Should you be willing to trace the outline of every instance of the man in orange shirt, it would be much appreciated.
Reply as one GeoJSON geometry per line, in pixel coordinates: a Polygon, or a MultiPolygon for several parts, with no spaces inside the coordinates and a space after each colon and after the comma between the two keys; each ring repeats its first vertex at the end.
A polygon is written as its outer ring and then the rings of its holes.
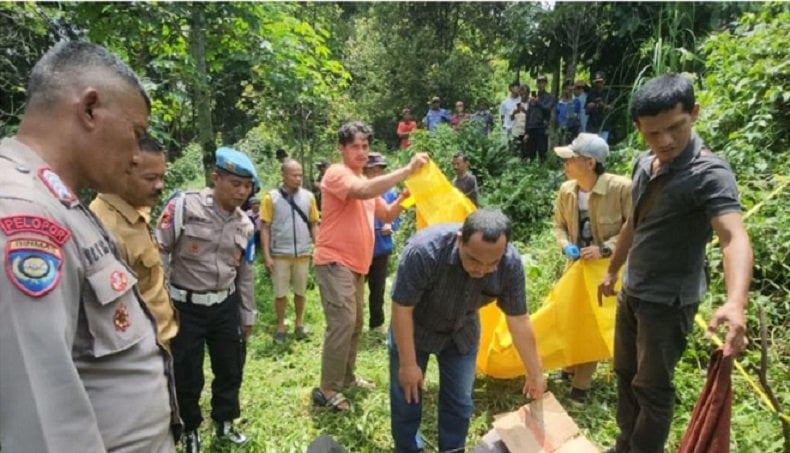
{"type": "Polygon", "coordinates": [[[402,121],[399,122],[397,128],[397,134],[400,140],[400,149],[408,148],[411,144],[410,139],[410,134],[417,129],[417,123],[411,117],[411,112],[409,108],[404,108],[401,113],[402,117],[402,121]]]}
{"type": "Polygon", "coordinates": [[[320,388],[313,389],[312,398],[316,405],[330,407],[338,411],[350,410],[351,404],[339,391],[352,386],[370,387],[370,384],[356,377],[354,373],[358,342],[364,319],[364,279],[372,260],[374,244],[374,216],[383,222],[390,222],[402,212],[401,202],[409,195],[405,192],[389,205],[379,196],[427,163],[429,159],[423,152],[414,155],[408,165],[372,179],[365,179],[362,173],[368,159],[369,143],[373,133],[368,125],[355,121],[344,125],[338,130],[339,148],[344,161],[329,167],[321,182],[323,219],[314,251],[314,262],[326,324],[322,356],[320,388]]]}

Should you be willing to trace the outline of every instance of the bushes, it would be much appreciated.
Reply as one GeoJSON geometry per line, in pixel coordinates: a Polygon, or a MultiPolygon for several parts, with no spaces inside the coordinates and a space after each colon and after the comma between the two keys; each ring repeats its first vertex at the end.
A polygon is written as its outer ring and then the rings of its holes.
{"type": "MultiPolygon", "coordinates": [[[[786,25],[790,20],[790,9],[784,4],[766,4],[760,12],[744,14],[732,32],[723,32],[710,36],[703,45],[708,71],[705,77],[705,89],[699,97],[702,108],[700,128],[711,147],[726,158],[736,172],[744,208],[748,209],[767,198],[770,192],[783,183],[790,172],[787,149],[790,144],[790,60],[787,49],[786,25]]],[[[790,258],[790,213],[787,208],[789,190],[785,189],[757,211],[747,221],[755,253],[755,278],[752,288],[760,293],[786,301],[790,295],[790,284],[787,280],[790,258]]],[[[782,309],[772,321],[784,326],[788,322],[787,311],[782,309]]]]}
{"type": "MultiPolygon", "coordinates": [[[[768,376],[779,401],[790,401],[790,368],[782,358],[787,357],[790,340],[790,280],[790,230],[787,226],[790,222],[790,189],[774,190],[785,184],[790,173],[787,150],[790,143],[790,60],[787,48],[787,25],[790,21],[790,9],[787,4],[764,4],[759,13],[745,13],[732,30],[712,35],[702,45],[708,71],[704,78],[705,89],[699,95],[702,112],[698,127],[710,146],[730,162],[736,174],[744,210],[754,210],[745,222],[753,244],[755,266],[749,303],[764,307],[767,317],[770,366],[768,376]]],[[[748,334],[752,343],[740,361],[754,376],[759,360],[759,347],[757,311],[753,306],[748,312],[748,334]]],[[[775,431],[769,436],[733,436],[736,444],[771,445],[777,450],[781,448],[780,434],[775,431]]],[[[714,272],[711,287],[711,300],[718,306],[725,294],[722,272],[714,272]]],[[[710,258],[714,269],[721,269],[721,253],[715,249],[710,258]]],[[[754,400],[747,403],[759,408],[766,417],[769,413],[761,404],[754,400]]],[[[765,419],[778,429],[779,419],[765,419]]]]}

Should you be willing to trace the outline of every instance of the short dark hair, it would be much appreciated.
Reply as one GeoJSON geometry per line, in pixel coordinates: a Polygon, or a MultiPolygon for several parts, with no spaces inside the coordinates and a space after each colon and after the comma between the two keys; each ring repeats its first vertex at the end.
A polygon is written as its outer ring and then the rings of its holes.
{"type": "Polygon", "coordinates": [[[357,134],[362,134],[370,142],[373,136],[373,131],[366,123],[359,121],[352,121],[342,125],[338,130],[338,140],[340,145],[346,145],[352,143],[357,134]]]}
{"type": "Polygon", "coordinates": [[[468,162],[468,159],[466,155],[461,151],[459,151],[453,154],[453,159],[458,158],[462,159],[463,161],[468,162]]]}
{"type": "Polygon", "coordinates": [[[33,67],[27,87],[27,105],[42,107],[51,105],[61,95],[64,88],[71,84],[85,80],[91,80],[91,74],[96,71],[104,71],[108,72],[137,90],[143,98],[149,113],[151,109],[151,101],[137,76],[131,68],[119,58],[103,47],[92,43],[77,41],[61,41],[49,49],[33,67]]]}
{"type": "Polygon", "coordinates": [[[472,235],[479,232],[482,236],[483,240],[490,243],[496,243],[504,233],[506,241],[510,241],[512,226],[510,219],[499,210],[489,209],[478,209],[469,215],[466,219],[461,230],[461,240],[463,244],[467,244],[472,235]]]}
{"type": "Polygon", "coordinates": [[[692,82],[687,78],[677,74],[666,74],[654,78],[650,80],[637,90],[633,97],[631,111],[633,120],[637,122],[640,117],[657,115],[662,112],[674,109],[679,102],[685,112],[691,113],[695,104],[695,96],[692,82]]]}
{"type": "Polygon", "coordinates": [[[604,172],[605,174],[605,168],[604,164],[600,163],[601,162],[596,162],[594,170],[596,175],[602,175],[604,172]]]}
{"type": "Polygon", "coordinates": [[[519,82],[514,81],[510,83],[508,87],[511,88],[515,86],[518,87],[520,86],[519,82]]]}
{"type": "Polygon", "coordinates": [[[145,135],[138,140],[138,146],[141,151],[146,152],[158,154],[160,153],[164,153],[164,147],[154,138],[149,135],[145,135]]]}

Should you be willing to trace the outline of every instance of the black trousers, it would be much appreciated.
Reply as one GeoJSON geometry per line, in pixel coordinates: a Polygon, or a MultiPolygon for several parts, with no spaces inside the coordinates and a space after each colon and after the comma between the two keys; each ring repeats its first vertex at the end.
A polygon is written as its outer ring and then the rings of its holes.
{"type": "Polygon", "coordinates": [[[373,258],[367,277],[369,292],[369,328],[374,329],[384,324],[385,318],[383,310],[385,289],[388,272],[390,252],[373,258]]]}
{"type": "Polygon", "coordinates": [[[614,368],[617,378],[617,422],[620,431],[616,443],[616,452],[621,453],[662,453],[669,432],[674,410],[675,392],[673,382],[674,370],[687,345],[687,336],[693,326],[693,319],[697,310],[698,304],[680,306],[678,301],[673,305],[653,303],[629,296],[621,291],[618,301],[616,317],[614,353],[614,368]]]}
{"type": "Polygon", "coordinates": [[[528,138],[525,147],[525,157],[528,159],[532,159],[538,157],[545,160],[548,146],[548,139],[545,128],[531,128],[527,130],[528,138]]]}
{"type": "Polygon", "coordinates": [[[204,384],[203,364],[205,344],[208,348],[213,374],[211,405],[212,409],[211,418],[218,422],[231,421],[240,416],[239,391],[242,380],[245,347],[240,322],[240,295],[238,290],[224,301],[211,307],[176,301],[174,305],[179,312],[180,322],[179,332],[171,343],[174,362],[176,393],[185,431],[197,430],[203,419],[200,411],[199,400],[204,384]]]}
{"type": "Polygon", "coordinates": [[[523,159],[526,158],[526,142],[524,139],[524,135],[520,135],[511,139],[511,146],[514,151],[517,155],[523,159]]]}

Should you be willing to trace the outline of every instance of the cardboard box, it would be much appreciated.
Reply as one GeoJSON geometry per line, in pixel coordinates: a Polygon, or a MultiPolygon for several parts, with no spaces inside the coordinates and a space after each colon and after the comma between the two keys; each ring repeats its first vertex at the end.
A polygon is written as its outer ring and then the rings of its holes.
{"type": "Polygon", "coordinates": [[[472,452],[476,453],[597,453],[601,451],[582,435],[578,427],[551,392],[547,392],[542,399],[521,407],[516,411],[508,413],[495,417],[494,428],[486,434],[472,452]]]}

